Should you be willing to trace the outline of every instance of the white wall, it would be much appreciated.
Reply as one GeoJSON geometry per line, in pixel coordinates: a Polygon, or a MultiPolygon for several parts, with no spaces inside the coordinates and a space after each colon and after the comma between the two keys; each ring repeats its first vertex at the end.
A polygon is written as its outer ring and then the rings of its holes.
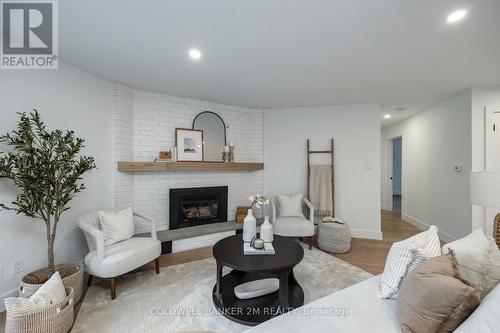
{"type": "Polygon", "coordinates": [[[335,138],[335,158],[336,198],[335,203],[336,215],[343,218],[352,225],[353,236],[381,239],[380,222],[380,120],[381,110],[379,104],[364,104],[362,105],[334,106],[329,107],[268,110],[264,111],[264,191],[266,195],[274,195],[278,193],[307,193],[307,159],[306,140],[310,138],[312,149],[329,149],[330,138],[335,138]]]}
{"type": "Polygon", "coordinates": [[[387,182],[388,176],[388,146],[391,138],[402,136],[403,147],[402,154],[403,185],[402,190],[402,218],[424,229],[429,225],[437,225],[441,233],[441,237],[446,241],[462,237],[471,232],[471,216],[472,212],[469,197],[469,172],[471,165],[471,92],[468,90],[449,98],[421,113],[388,127],[382,129],[382,207],[387,206],[388,192],[387,182]],[[458,173],[452,170],[457,165],[461,167],[462,171],[458,173]]]}
{"type": "MultiPolygon", "coordinates": [[[[77,136],[86,139],[85,154],[94,156],[98,168],[84,178],[87,189],[78,195],[71,204],[72,209],[63,214],[58,231],[55,247],[56,263],[82,259],[87,250],[82,235],[76,227],[75,217],[88,210],[111,206],[112,202],[112,114],[112,85],[74,68],[61,64],[59,70],[3,70],[0,75],[0,133],[9,132],[16,128],[18,117],[16,112],[28,112],[34,108],[39,110],[49,129],[74,129],[77,136]]],[[[45,225],[41,222],[3,211],[0,215],[0,264],[3,268],[4,277],[0,282],[0,312],[3,306],[3,298],[15,291],[22,275],[35,269],[46,266],[47,262],[46,251],[45,225]],[[24,259],[24,273],[12,275],[12,260],[24,259]]],[[[14,192],[6,181],[0,181],[0,202],[11,202],[14,198],[14,192]]]]}
{"type": "MultiPolygon", "coordinates": [[[[498,158],[500,154],[500,145],[496,142],[490,142],[489,147],[486,147],[485,138],[485,112],[500,111],[500,87],[490,87],[488,88],[476,88],[472,89],[472,122],[471,126],[472,130],[472,170],[476,171],[480,170],[499,171],[498,158]]],[[[500,210],[492,208],[487,208],[476,206],[472,206],[472,229],[484,228],[487,233],[493,235],[493,223],[494,217],[500,210]]]]}
{"type": "MultiPolygon", "coordinates": [[[[212,111],[221,116],[227,127],[227,142],[233,142],[235,146],[235,162],[263,162],[263,110],[250,109],[198,100],[134,90],[116,84],[114,93],[115,99],[116,144],[115,153],[117,160],[152,161],[158,156],[158,151],[172,149],[175,145],[175,128],[191,128],[195,116],[203,111],[212,111]]],[[[181,188],[211,186],[228,186],[228,218],[234,221],[237,207],[250,205],[248,199],[251,195],[263,193],[263,171],[201,171],[177,172],[124,173],[115,171],[115,204],[119,207],[132,206],[136,209],[155,218],[158,230],[169,229],[169,189],[174,188],[181,188]]],[[[173,242],[173,252],[181,251],[213,244],[226,234],[216,234],[173,242]]],[[[137,223],[137,232],[145,232],[150,230],[150,225],[137,223]]]]}

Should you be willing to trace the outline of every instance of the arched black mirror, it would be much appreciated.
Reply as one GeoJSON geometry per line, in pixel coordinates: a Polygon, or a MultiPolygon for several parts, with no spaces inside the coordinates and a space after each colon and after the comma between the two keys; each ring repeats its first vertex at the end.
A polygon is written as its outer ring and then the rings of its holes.
{"type": "Polygon", "coordinates": [[[192,129],[203,130],[204,154],[204,161],[209,162],[222,162],[222,153],[226,144],[226,126],[222,118],[216,113],[209,111],[205,111],[198,114],[194,119],[192,129]]]}

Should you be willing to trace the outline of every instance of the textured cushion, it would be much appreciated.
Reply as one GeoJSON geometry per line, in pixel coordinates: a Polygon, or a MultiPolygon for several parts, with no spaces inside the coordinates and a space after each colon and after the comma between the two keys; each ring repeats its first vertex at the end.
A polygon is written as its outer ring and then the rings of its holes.
{"type": "Polygon", "coordinates": [[[458,240],[450,243],[443,246],[443,253],[448,253],[449,249],[453,249],[459,263],[463,268],[468,279],[472,282],[480,286],[482,290],[482,297],[485,297],[500,281],[500,252],[494,240],[484,235],[482,229],[478,229],[464,238],[458,240]]]}
{"type": "Polygon", "coordinates": [[[49,280],[44,283],[30,298],[33,301],[48,307],[58,304],[63,301],[66,297],[66,293],[64,285],[60,276],[60,273],[56,271],[49,280]]]}
{"type": "Polygon", "coordinates": [[[118,212],[111,212],[99,211],[98,214],[102,230],[104,234],[105,245],[109,246],[118,242],[129,239],[134,235],[134,223],[132,207],[131,209],[130,207],[118,212]]]}
{"type": "Polygon", "coordinates": [[[111,245],[104,250],[106,251],[104,260],[100,262],[98,259],[96,250],[90,252],[85,258],[85,262],[88,273],[103,278],[107,278],[119,276],[139,267],[159,257],[161,253],[161,242],[152,238],[141,237],[137,237],[111,245]]]}
{"type": "Polygon", "coordinates": [[[421,264],[415,271],[411,273],[403,283],[399,292],[398,311],[399,318],[403,332],[419,333],[452,332],[471,314],[480,302],[480,290],[466,279],[463,271],[451,252],[445,256],[434,257],[421,264]]]}
{"type": "Polygon", "coordinates": [[[24,315],[36,312],[44,308],[40,304],[35,303],[28,298],[16,297],[9,297],[4,300],[6,310],[7,314],[16,316],[19,315],[24,315]]]}
{"type": "Polygon", "coordinates": [[[473,333],[477,332],[486,333],[494,333],[499,331],[500,325],[500,317],[498,314],[500,307],[500,285],[497,285],[486,297],[470,316],[454,333],[473,333]]]}
{"type": "Polygon", "coordinates": [[[460,264],[459,258],[464,255],[467,254],[471,255],[477,258],[484,259],[485,258],[490,246],[489,242],[482,229],[478,229],[465,237],[444,245],[442,249],[443,254],[447,254],[449,249],[453,249],[455,255],[460,264]]]}
{"type": "Polygon", "coordinates": [[[413,236],[405,240],[393,244],[390,249],[385,265],[383,274],[381,279],[381,283],[379,297],[386,298],[397,298],[399,289],[406,276],[423,262],[430,258],[441,255],[441,251],[437,227],[432,225],[428,230],[413,236]]]}
{"type": "Polygon", "coordinates": [[[304,218],[296,217],[279,217],[273,224],[273,232],[278,235],[290,237],[305,237],[314,235],[314,224],[310,221],[304,218]]]}
{"type": "Polygon", "coordinates": [[[304,217],[302,210],[302,194],[298,194],[293,196],[289,196],[281,194],[278,194],[279,214],[280,217],[304,217]]]}
{"type": "Polygon", "coordinates": [[[5,301],[6,310],[11,315],[23,315],[44,309],[60,303],[66,298],[65,288],[61,279],[59,272],[55,272],[52,277],[39,288],[36,293],[29,298],[15,297],[6,298],[5,301]]]}

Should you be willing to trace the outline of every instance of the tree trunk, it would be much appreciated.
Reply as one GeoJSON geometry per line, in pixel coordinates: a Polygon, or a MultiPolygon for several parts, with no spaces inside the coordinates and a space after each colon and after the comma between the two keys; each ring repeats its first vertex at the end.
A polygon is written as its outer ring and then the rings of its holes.
{"type": "Polygon", "coordinates": [[[54,239],[55,238],[51,237],[50,238],[48,241],[48,279],[50,279],[54,273],[55,272],[54,257],[54,239]]]}

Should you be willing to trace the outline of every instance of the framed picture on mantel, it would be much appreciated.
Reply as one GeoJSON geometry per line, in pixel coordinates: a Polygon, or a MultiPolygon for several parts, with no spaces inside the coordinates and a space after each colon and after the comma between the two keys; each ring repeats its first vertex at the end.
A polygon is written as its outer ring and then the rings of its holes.
{"type": "Polygon", "coordinates": [[[178,128],[176,128],[176,137],[177,157],[177,161],[181,162],[186,161],[203,161],[203,131],[201,130],[178,128]]]}

